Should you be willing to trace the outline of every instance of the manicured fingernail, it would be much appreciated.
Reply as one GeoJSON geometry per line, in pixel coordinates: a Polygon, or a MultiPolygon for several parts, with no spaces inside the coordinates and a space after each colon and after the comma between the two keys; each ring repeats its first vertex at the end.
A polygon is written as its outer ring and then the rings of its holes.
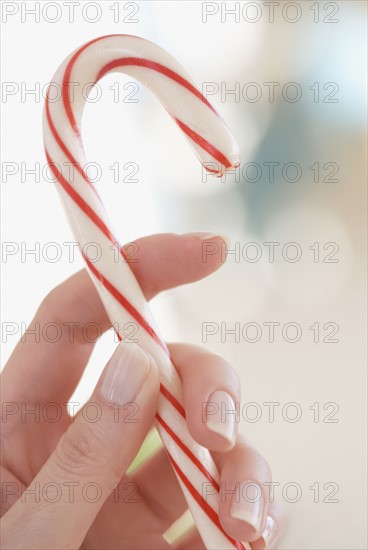
{"type": "Polygon", "coordinates": [[[275,521],[271,516],[267,516],[266,525],[259,542],[260,542],[260,550],[266,550],[272,547],[276,541],[278,537],[278,530],[277,525],[275,521]]]}
{"type": "Polygon", "coordinates": [[[215,239],[221,238],[226,244],[227,249],[230,245],[230,240],[226,235],[218,234],[210,232],[192,232],[194,233],[190,233],[184,234],[187,236],[206,241],[207,240],[215,239]]]}
{"type": "Polygon", "coordinates": [[[233,399],[228,393],[222,390],[218,390],[211,394],[206,404],[206,426],[213,432],[223,437],[232,445],[235,443],[236,431],[237,410],[233,399]]]}
{"type": "Polygon", "coordinates": [[[122,405],[133,401],[136,396],[139,392],[150,371],[150,359],[140,347],[135,344],[120,343],[109,362],[104,372],[100,390],[102,396],[105,400],[122,405]]]}
{"type": "Polygon", "coordinates": [[[249,527],[257,533],[261,526],[263,507],[263,503],[262,490],[259,484],[253,481],[247,481],[240,484],[240,490],[235,492],[232,498],[230,510],[230,515],[233,519],[237,519],[247,523],[249,527]]]}

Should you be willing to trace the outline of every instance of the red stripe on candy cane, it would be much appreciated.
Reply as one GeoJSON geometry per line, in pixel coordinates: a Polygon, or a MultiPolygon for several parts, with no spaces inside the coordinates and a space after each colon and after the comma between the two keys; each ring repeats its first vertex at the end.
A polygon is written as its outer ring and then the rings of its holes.
{"type": "Polygon", "coordinates": [[[179,437],[175,433],[157,412],[156,417],[158,421],[175,442],[185,453],[193,462],[197,467],[204,475],[217,491],[219,492],[220,488],[219,484],[207,470],[203,466],[194,454],[187,448],[179,437]]]}
{"type": "Polygon", "coordinates": [[[179,402],[165,387],[161,382],[160,390],[161,392],[168,400],[178,411],[183,417],[185,420],[186,416],[184,407],[179,403],[179,402]]]}
{"type": "Polygon", "coordinates": [[[206,98],[187,80],[176,72],[161,64],[148,59],[133,57],[122,58],[116,59],[106,64],[99,72],[96,78],[96,82],[99,80],[109,72],[114,69],[123,66],[135,66],[144,67],[162,74],[172,80],[173,80],[186,89],[203,102],[217,115],[216,111],[206,98]]]}
{"type": "Polygon", "coordinates": [[[197,144],[214,157],[221,164],[225,166],[225,168],[229,168],[233,165],[231,163],[220,151],[201,136],[180,120],[174,117],[175,121],[184,133],[197,144]]]}
{"type": "Polygon", "coordinates": [[[49,102],[50,104],[49,96],[49,92],[50,88],[48,88],[45,103],[46,101],[46,115],[49,126],[52,134],[60,148],[71,163],[76,169],[87,183],[91,186],[92,189],[96,192],[95,188],[88,178],[81,166],[70,152],[61,138],[56,129],[51,116],[50,111],[49,102]]]}
{"type": "Polygon", "coordinates": [[[66,179],[57,168],[57,164],[52,160],[47,150],[45,148],[45,153],[49,166],[55,177],[59,182],[64,189],[79,207],[91,220],[112,243],[117,242],[107,225],[103,221],[89,205],[66,179]]]}
{"type": "MultiPolygon", "coordinates": [[[[89,47],[95,43],[116,36],[132,36],[130,35],[120,35],[107,35],[94,39],[90,41],[85,44],[75,52],[69,61],[65,71],[62,83],[62,97],[65,110],[69,121],[75,134],[80,141],[80,134],[78,126],[75,120],[71,105],[70,98],[69,88],[71,73],[74,65],[77,60],[82,53],[89,47]]],[[[82,142],[81,145],[83,147],[82,142]]]]}

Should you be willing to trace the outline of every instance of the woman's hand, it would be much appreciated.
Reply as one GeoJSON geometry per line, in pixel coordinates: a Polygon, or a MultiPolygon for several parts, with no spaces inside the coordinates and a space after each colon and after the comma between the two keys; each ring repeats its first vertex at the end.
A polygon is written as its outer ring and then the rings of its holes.
{"type": "MultiPolygon", "coordinates": [[[[154,420],[159,389],[158,370],[152,359],[133,344],[120,344],[107,365],[89,401],[73,420],[68,415],[67,404],[83,373],[94,346],[83,337],[83,326],[96,322],[104,332],[110,327],[110,322],[88,274],[83,270],[53,290],[42,303],[28,330],[53,322],[63,329],[61,338],[53,343],[27,337],[17,345],[2,374],[2,544],[2,548],[63,549],[75,548],[106,549],[121,548],[134,549],[171,547],[161,535],[188,508],[163,448],[130,475],[126,472],[152,426],[154,420]],[[54,422],[38,412],[48,410],[53,414],[62,411],[54,422]],[[116,403],[134,403],[126,408],[116,403]]],[[[240,400],[239,380],[235,372],[223,359],[195,346],[176,344],[168,347],[183,384],[185,409],[189,428],[196,441],[211,450],[221,474],[220,520],[227,533],[235,539],[251,541],[253,550],[274,546],[283,522],[279,509],[269,502],[263,483],[271,480],[269,467],[257,451],[238,434],[233,415],[209,415],[208,422],[203,421],[203,404],[215,401],[231,406],[240,400]],[[257,483],[263,496],[254,503],[251,493],[257,483]],[[243,497],[247,481],[249,499],[243,497]]],[[[148,300],[164,290],[201,279],[221,266],[221,251],[202,260],[203,235],[161,235],[139,239],[137,263],[130,264],[148,300]]],[[[194,528],[176,547],[185,549],[204,547],[194,528]]],[[[221,243],[221,237],[207,237],[209,241],[221,243]]]]}

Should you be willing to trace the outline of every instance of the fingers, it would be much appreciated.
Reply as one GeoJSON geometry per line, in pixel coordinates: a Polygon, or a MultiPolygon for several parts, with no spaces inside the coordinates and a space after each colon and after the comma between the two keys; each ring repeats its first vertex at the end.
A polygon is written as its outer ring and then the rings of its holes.
{"type": "Polygon", "coordinates": [[[171,356],[181,378],[183,384],[184,404],[189,430],[196,441],[211,450],[224,452],[232,448],[236,439],[239,419],[238,414],[240,395],[240,385],[238,376],[234,369],[223,359],[197,346],[182,344],[171,344],[169,348],[171,356]]]}
{"type": "MultiPolygon", "coordinates": [[[[96,290],[87,272],[84,270],[74,275],[50,292],[41,305],[23,338],[17,345],[2,374],[4,400],[19,402],[55,400],[67,400],[73,392],[81,376],[91,354],[97,337],[111,326],[96,290]],[[41,338],[36,338],[37,331],[41,333],[41,338]]],[[[163,234],[136,240],[136,252],[130,264],[145,295],[149,299],[159,292],[177,285],[189,283],[205,277],[220,267],[224,254],[221,245],[225,243],[221,237],[214,237],[204,240],[195,235],[185,235],[163,234]]]]}
{"type": "Polygon", "coordinates": [[[90,401],[82,410],[60,440],[55,450],[23,495],[3,518],[3,548],[19,548],[60,549],[79,548],[88,530],[106,499],[116,486],[137,453],[152,424],[156,410],[159,387],[158,371],[152,359],[133,344],[120,344],[106,368],[90,401]]]}
{"type": "MultiPolygon", "coordinates": [[[[279,537],[283,527],[282,513],[273,503],[270,507],[269,498],[271,472],[265,459],[242,436],[238,436],[236,444],[234,445],[237,435],[236,430],[239,419],[236,413],[236,405],[240,400],[239,380],[234,370],[225,360],[199,347],[185,344],[170,344],[169,348],[172,359],[180,375],[183,384],[184,404],[188,426],[194,438],[201,444],[211,450],[220,472],[220,521],[225,531],[235,540],[254,541],[252,550],[261,550],[271,547],[279,537]]],[[[180,541],[178,548],[201,547],[198,537],[194,534],[187,541],[180,541]]],[[[179,501],[177,508],[166,512],[171,520],[183,513],[185,506],[184,502],[179,501]]],[[[160,509],[164,504],[166,495],[156,491],[155,498],[160,509]]],[[[209,483],[204,485],[203,492],[204,499],[216,489],[209,483]]],[[[175,491],[175,478],[169,480],[170,491],[175,491]]],[[[152,491],[157,488],[154,481],[152,491]]],[[[149,467],[148,461],[146,468],[148,473],[149,467]]]]}
{"type": "Polygon", "coordinates": [[[138,262],[130,264],[139,283],[147,299],[149,300],[164,290],[203,279],[221,267],[225,257],[226,243],[224,237],[213,235],[209,233],[193,233],[183,235],[163,234],[147,237],[137,240],[138,252],[134,257],[138,262]]]}
{"type": "Polygon", "coordinates": [[[237,540],[254,541],[260,537],[265,529],[269,505],[268,487],[271,480],[271,473],[267,463],[260,453],[247,442],[243,437],[239,436],[236,446],[229,453],[215,453],[214,458],[220,470],[220,521],[227,533],[237,540]]]}

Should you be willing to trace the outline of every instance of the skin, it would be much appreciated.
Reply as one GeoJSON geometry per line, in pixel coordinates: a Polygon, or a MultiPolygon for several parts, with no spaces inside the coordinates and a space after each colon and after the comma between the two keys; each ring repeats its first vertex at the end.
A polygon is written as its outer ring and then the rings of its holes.
{"type": "MultiPolygon", "coordinates": [[[[188,508],[163,448],[130,475],[125,473],[153,425],[159,389],[158,369],[152,361],[148,377],[134,400],[139,406],[139,422],[134,424],[122,421],[114,422],[113,409],[101,396],[99,381],[90,400],[99,404],[103,413],[101,421],[94,423],[87,422],[79,413],[72,423],[65,407],[81,378],[94,346],[85,340],[77,327],[73,343],[66,329],[58,343],[36,342],[31,338],[18,343],[1,376],[3,403],[24,403],[27,407],[54,402],[64,408],[62,418],[56,423],[45,421],[35,422],[33,416],[21,423],[19,414],[9,415],[3,423],[1,467],[2,486],[12,487],[18,491],[2,498],[2,548],[59,549],[63,548],[106,549],[121,548],[134,549],[171,547],[161,535],[188,508]],[[74,503],[66,490],[55,503],[41,497],[38,502],[31,496],[22,503],[21,492],[50,483],[57,483],[61,486],[66,482],[76,484],[74,503]],[[85,500],[79,487],[92,482],[102,487],[102,495],[95,504],[85,500]],[[111,488],[118,487],[122,495],[127,494],[127,484],[132,482],[139,492],[138,502],[133,504],[124,499],[115,499],[111,488]]],[[[250,480],[258,482],[271,481],[270,469],[264,458],[239,434],[232,449],[224,438],[209,431],[202,419],[202,404],[214,390],[226,390],[236,402],[240,401],[240,386],[237,374],[225,360],[202,348],[185,344],[171,344],[169,349],[183,384],[184,401],[189,429],[196,440],[211,451],[221,474],[221,485],[234,486],[236,482],[250,480]]],[[[130,265],[148,301],[166,289],[202,279],[222,266],[221,251],[202,261],[202,241],[194,236],[165,234],[138,239],[138,262],[130,265]]],[[[104,331],[110,328],[110,322],[88,274],[83,269],[57,287],[44,299],[29,327],[54,321],[61,325],[72,320],[81,327],[90,322],[98,323],[104,331]]],[[[251,541],[253,550],[262,550],[265,546],[262,536],[268,514],[276,520],[274,542],[280,533],[284,520],[279,508],[268,503],[266,494],[260,528],[256,531],[244,521],[231,518],[229,498],[221,498],[220,520],[227,533],[235,539],[251,541]]],[[[181,549],[204,548],[197,531],[193,529],[175,548],[181,549]]],[[[221,243],[221,237],[211,238],[221,243]]]]}

